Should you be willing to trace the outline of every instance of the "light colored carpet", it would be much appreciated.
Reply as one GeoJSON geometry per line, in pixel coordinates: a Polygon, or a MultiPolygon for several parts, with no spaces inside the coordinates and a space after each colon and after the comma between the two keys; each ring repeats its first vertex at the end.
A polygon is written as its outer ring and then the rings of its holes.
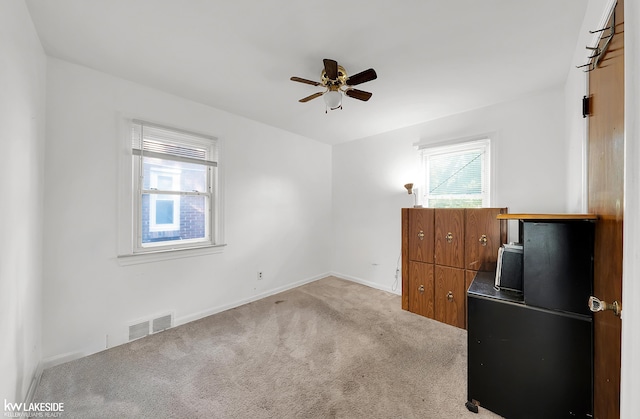
{"type": "Polygon", "coordinates": [[[475,415],[466,409],[466,331],[401,310],[400,296],[330,277],[264,299],[46,370],[35,395],[35,402],[64,402],[64,418],[468,418],[492,418],[499,417],[484,409],[475,415]]]}

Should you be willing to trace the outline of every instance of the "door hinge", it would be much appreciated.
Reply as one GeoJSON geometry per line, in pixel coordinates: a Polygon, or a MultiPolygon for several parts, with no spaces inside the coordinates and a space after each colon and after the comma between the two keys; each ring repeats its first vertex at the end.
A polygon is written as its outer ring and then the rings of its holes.
{"type": "Polygon", "coordinates": [[[582,100],[582,114],[583,118],[585,118],[590,115],[590,110],[591,112],[590,105],[590,97],[586,96],[584,96],[582,100]]]}

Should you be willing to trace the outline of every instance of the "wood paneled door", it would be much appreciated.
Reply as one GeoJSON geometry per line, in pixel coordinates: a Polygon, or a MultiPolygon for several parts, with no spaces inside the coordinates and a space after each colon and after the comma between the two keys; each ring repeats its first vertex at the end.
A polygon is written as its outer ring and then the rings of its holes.
{"type": "Polygon", "coordinates": [[[471,210],[466,213],[465,238],[465,268],[469,270],[481,270],[484,264],[495,264],[497,261],[497,250],[506,240],[506,223],[496,223],[497,216],[506,212],[506,208],[487,208],[480,211],[475,211],[471,210]]]}
{"type": "Polygon", "coordinates": [[[408,212],[409,221],[409,259],[411,260],[429,263],[433,263],[434,253],[433,228],[434,224],[434,209],[423,209],[419,211],[412,211],[408,212]]]}
{"type": "Polygon", "coordinates": [[[409,264],[409,311],[430,318],[434,318],[434,301],[433,297],[434,293],[434,264],[410,261],[409,264]]]}
{"type": "MultiPolygon", "coordinates": [[[[615,10],[615,34],[599,66],[589,73],[589,92],[590,102],[588,150],[588,211],[599,216],[596,228],[594,256],[594,295],[607,302],[622,301],[622,270],[624,186],[624,30],[623,1],[619,0],[615,10]]],[[[621,319],[611,311],[594,313],[594,418],[616,418],[620,416],[621,319]]]]}
{"type": "Polygon", "coordinates": [[[434,260],[436,264],[441,265],[459,268],[464,268],[464,257],[465,253],[464,249],[465,243],[464,231],[465,219],[465,209],[439,209],[435,211],[435,256],[434,260]]]}
{"type": "Polygon", "coordinates": [[[465,276],[465,270],[461,269],[435,265],[435,287],[434,291],[435,313],[434,319],[460,328],[466,328],[466,299],[465,276]]]}

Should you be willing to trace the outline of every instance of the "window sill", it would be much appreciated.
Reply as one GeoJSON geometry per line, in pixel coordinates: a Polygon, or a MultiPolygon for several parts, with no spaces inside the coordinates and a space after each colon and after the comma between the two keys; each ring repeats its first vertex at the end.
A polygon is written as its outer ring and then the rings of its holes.
{"type": "Polygon", "coordinates": [[[222,244],[220,245],[216,245],[176,249],[165,249],[139,253],[126,254],[117,256],[117,259],[120,266],[127,266],[137,264],[146,263],[197,256],[212,254],[222,253],[227,244],[222,244]]]}

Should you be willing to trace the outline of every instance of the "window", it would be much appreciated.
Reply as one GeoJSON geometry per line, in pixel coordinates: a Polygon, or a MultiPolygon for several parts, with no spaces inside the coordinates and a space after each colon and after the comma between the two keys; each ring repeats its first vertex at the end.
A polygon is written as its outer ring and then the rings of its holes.
{"type": "Polygon", "coordinates": [[[490,207],[490,138],[449,145],[432,147],[424,146],[420,147],[422,155],[422,164],[424,175],[424,191],[422,198],[425,206],[434,208],[443,207],[453,208],[458,207],[490,207]]]}
{"type": "MultiPolygon", "coordinates": [[[[180,230],[180,196],[174,195],[166,195],[150,194],[149,213],[149,232],[168,231],[176,231],[180,230]]],[[[162,191],[175,190],[179,190],[180,186],[180,172],[179,170],[156,167],[148,163],[150,167],[150,188],[162,191]]]]}
{"type": "Polygon", "coordinates": [[[217,184],[218,174],[218,163],[217,140],[213,137],[196,134],[135,120],[131,123],[131,137],[134,179],[133,183],[133,253],[140,253],[216,245],[216,226],[218,202],[217,184]]]}

